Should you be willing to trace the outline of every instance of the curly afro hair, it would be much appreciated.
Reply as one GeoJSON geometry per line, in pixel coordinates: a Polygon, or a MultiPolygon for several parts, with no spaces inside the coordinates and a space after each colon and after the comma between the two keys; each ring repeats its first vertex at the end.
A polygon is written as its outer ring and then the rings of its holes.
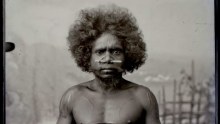
{"type": "Polygon", "coordinates": [[[124,72],[132,72],[140,67],[145,61],[147,57],[145,45],[143,41],[143,37],[142,33],[138,27],[136,23],[136,19],[132,15],[126,8],[119,7],[115,5],[111,5],[109,6],[100,6],[96,8],[89,9],[85,9],[80,11],[79,17],[71,27],[69,31],[68,39],[69,47],[73,57],[74,57],[77,64],[83,71],[89,72],[90,66],[90,60],[92,52],[92,43],[104,33],[108,32],[117,37],[122,44],[124,49],[125,61],[123,65],[124,72]]]}

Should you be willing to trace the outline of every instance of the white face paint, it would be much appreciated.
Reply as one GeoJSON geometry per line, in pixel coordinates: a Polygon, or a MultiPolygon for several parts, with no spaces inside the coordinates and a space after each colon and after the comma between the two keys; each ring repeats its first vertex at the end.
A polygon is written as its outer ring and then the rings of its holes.
{"type": "MultiPolygon", "coordinates": [[[[122,63],[122,61],[120,60],[112,60],[111,63],[122,63]]],[[[95,62],[102,63],[102,60],[95,60],[95,62]]]]}
{"type": "Polygon", "coordinates": [[[94,42],[93,46],[91,59],[90,61],[91,65],[91,69],[95,74],[96,75],[100,77],[114,77],[118,75],[123,72],[123,68],[122,67],[124,59],[124,55],[123,48],[120,41],[119,42],[118,38],[111,34],[107,33],[104,34],[103,34],[94,42]]]}

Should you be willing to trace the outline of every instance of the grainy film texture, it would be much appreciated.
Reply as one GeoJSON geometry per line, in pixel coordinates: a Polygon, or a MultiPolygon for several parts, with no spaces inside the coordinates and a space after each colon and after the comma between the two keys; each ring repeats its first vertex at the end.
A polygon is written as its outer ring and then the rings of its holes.
{"type": "Polygon", "coordinates": [[[131,0],[42,0],[5,0],[5,41],[15,43],[15,50],[6,53],[6,64],[5,68],[6,72],[6,124],[52,124],[56,123],[59,112],[59,102],[62,95],[69,87],[80,83],[92,79],[92,75],[81,71],[77,66],[68,49],[67,40],[66,40],[70,26],[77,17],[79,10],[103,4],[113,3],[126,8],[136,17],[138,25],[142,31],[147,48],[148,57],[145,64],[136,71],[132,73],[127,73],[124,77],[129,80],[145,86],[149,87],[155,95],[159,105],[160,119],[162,124],[215,124],[215,71],[214,36],[214,0],[165,0],[161,1],[157,0],[139,0],[137,1],[131,0]]]}

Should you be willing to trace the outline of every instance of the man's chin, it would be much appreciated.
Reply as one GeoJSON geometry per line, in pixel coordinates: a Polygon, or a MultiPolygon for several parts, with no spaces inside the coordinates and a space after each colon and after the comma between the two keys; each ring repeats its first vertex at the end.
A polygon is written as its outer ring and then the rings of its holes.
{"type": "Polygon", "coordinates": [[[115,75],[111,74],[105,74],[97,76],[100,80],[110,82],[108,81],[113,81],[120,80],[122,78],[121,75],[117,75],[113,74],[115,75]]]}
{"type": "Polygon", "coordinates": [[[121,74],[115,73],[110,73],[106,74],[102,74],[98,76],[103,79],[108,79],[106,80],[111,79],[120,79],[121,78],[121,74]]]}
{"type": "Polygon", "coordinates": [[[108,76],[109,77],[105,76],[107,77],[100,77],[98,78],[102,81],[103,85],[104,85],[108,87],[117,87],[117,85],[120,81],[121,78],[108,76]]]}
{"type": "Polygon", "coordinates": [[[105,81],[116,79],[117,79],[119,78],[113,75],[101,75],[103,76],[99,76],[98,78],[103,81],[104,81],[107,80],[105,81]]]}
{"type": "Polygon", "coordinates": [[[117,73],[103,73],[99,76],[106,77],[117,77],[117,73]]]}

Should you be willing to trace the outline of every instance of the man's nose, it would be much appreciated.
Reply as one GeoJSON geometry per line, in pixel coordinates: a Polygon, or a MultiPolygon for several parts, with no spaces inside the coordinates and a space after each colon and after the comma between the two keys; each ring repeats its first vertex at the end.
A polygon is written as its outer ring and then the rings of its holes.
{"type": "Polygon", "coordinates": [[[112,60],[113,59],[110,53],[108,52],[106,52],[103,60],[104,63],[110,63],[112,60]]]}

